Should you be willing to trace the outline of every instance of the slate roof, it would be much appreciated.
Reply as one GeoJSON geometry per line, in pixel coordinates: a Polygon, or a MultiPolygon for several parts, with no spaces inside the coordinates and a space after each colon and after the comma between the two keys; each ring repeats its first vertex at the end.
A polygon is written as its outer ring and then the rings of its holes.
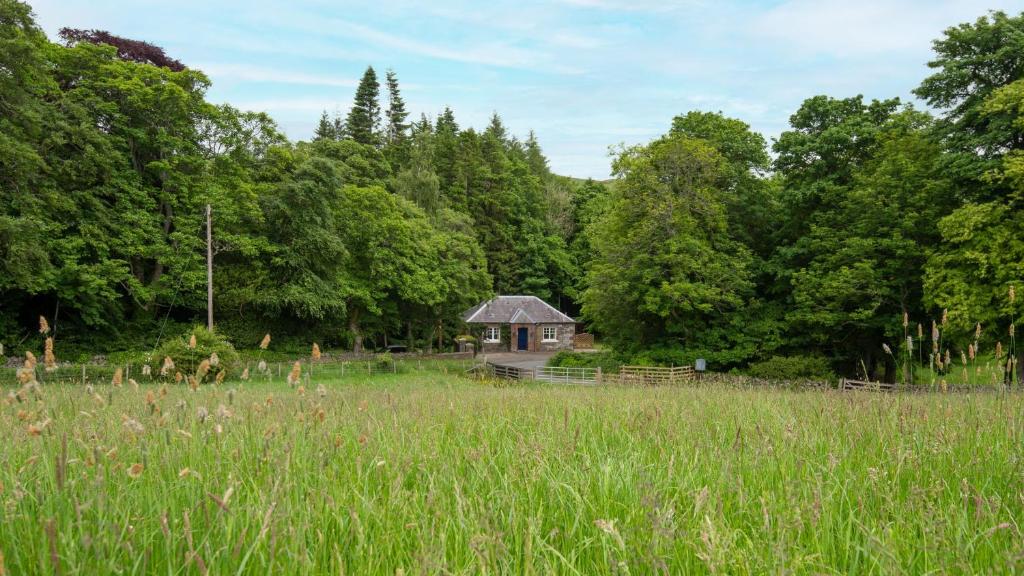
{"type": "Polygon", "coordinates": [[[516,295],[517,296],[498,296],[488,301],[483,302],[465,312],[462,317],[466,323],[527,323],[531,324],[546,323],[576,323],[572,318],[564,314],[537,297],[516,295]]]}

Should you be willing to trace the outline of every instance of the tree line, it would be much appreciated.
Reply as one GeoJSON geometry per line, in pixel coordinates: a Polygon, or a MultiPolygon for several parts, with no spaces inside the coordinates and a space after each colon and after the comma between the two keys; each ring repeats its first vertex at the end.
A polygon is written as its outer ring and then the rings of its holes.
{"type": "Polygon", "coordinates": [[[34,22],[29,5],[13,0],[0,0],[0,297],[0,338],[12,352],[18,344],[33,344],[30,328],[39,314],[50,317],[63,347],[89,351],[148,348],[163,333],[185,330],[205,311],[205,205],[212,205],[215,268],[214,287],[217,328],[241,346],[252,346],[272,327],[279,344],[292,337],[304,349],[313,338],[327,346],[382,346],[389,338],[424,348],[447,347],[462,330],[458,314],[493,292],[530,293],[558,301],[577,272],[562,233],[571,183],[552,174],[533,134],[523,141],[509,134],[496,113],[484,131],[460,127],[452,110],[410,121],[395,73],[386,73],[383,98],[375,69],[367,68],[346,118],[323,118],[311,142],[289,142],[268,115],[207,102],[208,78],[147,43],[93,30],[61,30],[60,41],[50,41],[34,22]]]}
{"type": "Polygon", "coordinates": [[[994,353],[997,345],[1011,356],[1017,304],[1010,293],[1024,276],[1021,199],[1024,192],[1024,16],[995,12],[948,29],[933,44],[931,74],[913,91],[934,113],[895,98],[880,100],[815,96],[804,101],[769,150],[765,139],[739,120],[713,113],[693,112],[676,117],[667,134],[651,143],[622,149],[614,162],[615,183],[598,203],[586,235],[593,254],[584,268],[583,313],[600,333],[622,350],[647,350],[649,356],[679,362],[703,355],[717,368],[741,366],[776,355],[822,356],[843,373],[895,379],[895,354],[921,354],[924,361],[994,353]]]}
{"type": "Polygon", "coordinates": [[[87,351],[147,348],[162,334],[185,330],[205,313],[204,205],[213,206],[217,328],[240,346],[252,346],[272,327],[276,341],[305,348],[310,340],[357,349],[397,342],[420,348],[446,348],[463,332],[458,313],[492,294],[534,294],[571,314],[615,349],[669,362],[705,356],[714,368],[733,368],[778,355],[823,357],[841,372],[892,373],[880,345],[927,346],[931,320],[942,318],[950,342],[967,342],[980,323],[987,349],[1005,339],[1016,312],[1006,293],[1021,276],[1024,249],[1018,206],[1024,186],[1024,18],[997,11],[947,30],[935,42],[931,73],[914,92],[929,109],[892,99],[818,96],[806,99],[771,145],[741,120],[710,112],[688,112],[673,119],[665,135],[647,144],[617,149],[611,182],[573,180],[552,173],[535,135],[511,136],[496,113],[484,130],[460,126],[452,109],[411,119],[396,74],[367,68],[345,117],[323,113],[311,141],[290,142],[267,115],[206,101],[209,79],[150,44],[95,30],[66,30],[53,42],[34,23],[29,5],[13,0],[0,2],[0,343],[32,343],[30,328],[40,314],[53,319],[61,345],[87,351]]]}

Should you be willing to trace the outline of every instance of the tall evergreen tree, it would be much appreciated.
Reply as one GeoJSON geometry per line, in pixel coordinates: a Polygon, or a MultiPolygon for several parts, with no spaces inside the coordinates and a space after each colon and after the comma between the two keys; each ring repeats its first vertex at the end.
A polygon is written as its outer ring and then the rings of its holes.
{"type": "Polygon", "coordinates": [[[379,145],[380,120],[381,112],[379,101],[379,94],[380,86],[375,71],[371,65],[366,70],[360,82],[355,95],[354,102],[346,121],[346,132],[347,137],[360,143],[370,145],[379,145]]]}
{"type": "Polygon", "coordinates": [[[409,126],[406,120],[408,116],[404,101],[401,96],[399,88],[397,76],[393,70],[388,70],[386,74],[386,85],[388,92],[388,108],[386,112],[387,123],[386,134],[388,144],[395,144],[402,140],[406,137],[409,126]]]}
{"type": "Polygon", "coordinates": [[[332,140],[338,139],[334,124],[329,117],[325,109],[320,118],[319,123],[314,132],[314,136],[313,141],[332,140]]]}

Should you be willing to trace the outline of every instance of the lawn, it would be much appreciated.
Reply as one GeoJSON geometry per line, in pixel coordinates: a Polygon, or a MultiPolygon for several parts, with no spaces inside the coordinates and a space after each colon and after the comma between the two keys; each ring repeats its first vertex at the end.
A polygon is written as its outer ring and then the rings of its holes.
{"type": "Polygon", "coordinates": [[[0,451],[0,574],[163,574],[305,573],[388,574],[486,573],[545,574],[821,573],[838,574],[1009,573],[1024,571],[1024,428],[1024,396],[1016,393],[885,394],[700,387],[665,388],[498,386],[432,367],[405,373],[314,377],[301,391],[279,381],[186,386],[43,385],[37,398],[9,399],[0,407],[0,425],[6,440],[0,451]]]}

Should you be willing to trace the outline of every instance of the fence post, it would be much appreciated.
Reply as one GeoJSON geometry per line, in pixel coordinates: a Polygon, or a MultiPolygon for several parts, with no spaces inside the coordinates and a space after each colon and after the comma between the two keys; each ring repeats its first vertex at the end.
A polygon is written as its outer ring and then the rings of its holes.
{"type": "Polygon", "coordinates": [[[595,378],[596,384],[600,385],[602,382],[602,369],[599,365],[596,369],[595,378]]]}
{"type": "Polygon", "coordinates": [[[82,385],[86,385],[86,367],[84,363],[83,363],[81,367],[82,377],[82,385]]]}

